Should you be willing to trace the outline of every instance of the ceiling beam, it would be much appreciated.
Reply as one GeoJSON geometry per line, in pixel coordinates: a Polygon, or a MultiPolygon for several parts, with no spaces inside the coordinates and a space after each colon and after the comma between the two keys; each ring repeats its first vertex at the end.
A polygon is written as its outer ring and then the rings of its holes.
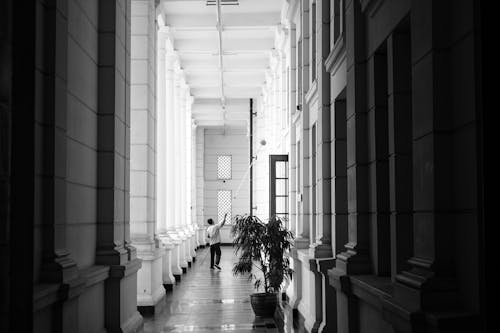
{"type": "MultiPolygon", "coordinates": [[[[233,13],[224,18],[224,29],[250,29],[256,27],[259,29],[271,29],[280,23],[280,13],[270,13],[264,12],[262,13],[233,13]]],[[[214,15],[194,14],[181,14],[171,15],[167,14],[165,19],[167,25],[175,31],[177,29],[206,29],[215,31],[217,27],[214,23],[214,15]]]]}

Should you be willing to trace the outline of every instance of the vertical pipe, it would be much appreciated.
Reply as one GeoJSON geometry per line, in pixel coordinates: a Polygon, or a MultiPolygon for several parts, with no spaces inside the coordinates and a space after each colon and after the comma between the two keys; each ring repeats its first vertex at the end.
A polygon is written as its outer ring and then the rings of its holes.
{"type": "Polygon", "coordinates": [[[253,100],[254,99],[250,98],[250,102],[249,129],[249,137],[250,165],[249,186],[250,208],[250,216],[254,215],[253,214],[253,100]]]}

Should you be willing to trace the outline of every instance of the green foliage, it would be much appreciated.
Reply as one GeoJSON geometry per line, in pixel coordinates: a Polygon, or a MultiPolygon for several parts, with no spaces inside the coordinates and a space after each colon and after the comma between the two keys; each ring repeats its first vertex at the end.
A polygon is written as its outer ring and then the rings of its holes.
{"type": "Polygon", "coordinates": [[[258,218],[254,216],[244,215],[245,216],[237,215],[232,229],[232,233],[234,237],[233,246],[234,244],[236,254],[240,253],[239,261],[233,266],[233,274],[239,275],[249,274],[249,279],[255,281],[254,286],[257,291],[264,281],[264,289],[266,293],[275,292],[279,292],[283,281],[288,280],[292,278],[293,271],[290,267],[288,252],[292,246],[293,234],[284,227],[283,221],[279,218],[273,218],[268,223],[264,223],[258,218]],[[255,267],[262,272],[263,280],[252,272],[255,267]]]}

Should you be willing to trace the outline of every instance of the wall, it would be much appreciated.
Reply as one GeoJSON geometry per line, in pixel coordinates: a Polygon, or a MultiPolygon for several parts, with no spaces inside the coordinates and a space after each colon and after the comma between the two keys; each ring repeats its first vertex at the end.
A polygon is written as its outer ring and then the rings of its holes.
{"type": "MultiPolygon", "coordinates": [[[[130,117],[129,71],[130,51],[130,1],[65,0],[56,2],[36,1],[33,5],[8,3],[6,12],[13,20],[5,20],[17,40],[24,42],[11,45],[14,64],[12,77],[2,81],[2,95],[12,87],[16,110],[12,123],[12,157],[13,181],[10,189],[12,220],[9,237],[15,245],[7,255],[15,255],[9,289],[16,290],[16,298],[6,298],[10,304],[1,304],[1,313],[5,314],[5,307],[10,307],[11,318],[24,317],[12,322],[17,331],[64,332],[110,332],[136,330],[142,325],[142,318],[136,310],[136,273],[141,264],[130,244],[128,220],[130,117]]],[[[2,164],[0,177],[9,172],[6,165],[2,164]]],[[[4,41],[2,37],[2,69],[4,65],[4,41]]],[[[3,157],[5,143],[2,138],[0,145],[3,157]]],[[[0,244],[4,244],[4,236],[1,232],[0,244]]],[[[5,200],[3,190],[0,202],[5,200]]]]}
{"type": "MultiPolygon", "coordinates": [[[[279,97],[281,51],[287,53],[286,59],[296,57],[296,85],[297,99],[290,110],[295,131],[289,140],[300,141],[300,161],[292,161],[291,168],[300,167],[302,201],[298,206],[299,210],[295,246],[292,253],[295,270],[294,281],[287,292],[293,306],[305,317],[306,328],[311,331],[336,332],[398,332],[475,330],[479,318],[481,253],[478,238],[481,225],[477,202],[481,186],[478,169],[477,130],[481,112],[477,78],[480,73],[477,56],[478,2],[472,0],[454,1],[296,0],[283,5],[284,25],[291,39],[296,38],[296,47],[278,42],[267,74],[256,126],[258,132],[268,137],[268,146],[261,154],[280,151],[280,138],[286,136],[287,130],[281,132],[278,120],[285,111],[279,97]],[[448,317],[441,316],[437,311],[446,311],[448,317]]],[[[263,161],[262,166],[255,171],[263,191],[265,169],[263,161]]]]}
{"type": "MultiPolygon", "coordinates": [[[[204,195],[203,199],[204,215],[205,220],[211,218],[217,221],[217,190],[231,190],[233,198],[232,203],[232,214],[233,222],[236,215],[248,214],[249,210],[249,180],[247,171],[249,164],[249,143],[246,129],[226,127],[226,129],[218,128],[205,128],[204,133],[204,195]],[[217,179],[217,155],[232,155],[232,179],[223,181],[217,179]],[[238,193],[236,192],[241,183],[241,186],[238,193]]],[[[230,235],[230,225],[222,229],[221,236],[222,243],[228,243],[233,241],[230,235]]]]}

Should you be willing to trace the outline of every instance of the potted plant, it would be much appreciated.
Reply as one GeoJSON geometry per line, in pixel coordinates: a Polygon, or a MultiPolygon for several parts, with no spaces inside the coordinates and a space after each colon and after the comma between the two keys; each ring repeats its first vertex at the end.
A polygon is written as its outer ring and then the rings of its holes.
{"type": "Polygon", "coordinates": [[[281,289],[283,281],[291,279],[293,271],[290,267],[290,262],[287,254],[292,245],[293,237],[292,233],[285,228],[283,220],[279,218],[273,218],[267,223],[263,223],[260,219],[255,216],[247,215],[242,216],[238,215],[232,228],[232,233],[234,237],[233,246],[234,244],[236,254],[241,253],[238,261],[233,268],[233,275],[242,275],[249,274],[249,279],[254,281],[254,286],[257,292],[253,294],[250,295],[252,307],[256,316],[273,316],[276,308],[278,299],[277,295],[281,289]],[[260,287],[263,287],[264,292],[258,292],[260,287]],[[259,272],[254,272],[256,268],[259,272]]]}

